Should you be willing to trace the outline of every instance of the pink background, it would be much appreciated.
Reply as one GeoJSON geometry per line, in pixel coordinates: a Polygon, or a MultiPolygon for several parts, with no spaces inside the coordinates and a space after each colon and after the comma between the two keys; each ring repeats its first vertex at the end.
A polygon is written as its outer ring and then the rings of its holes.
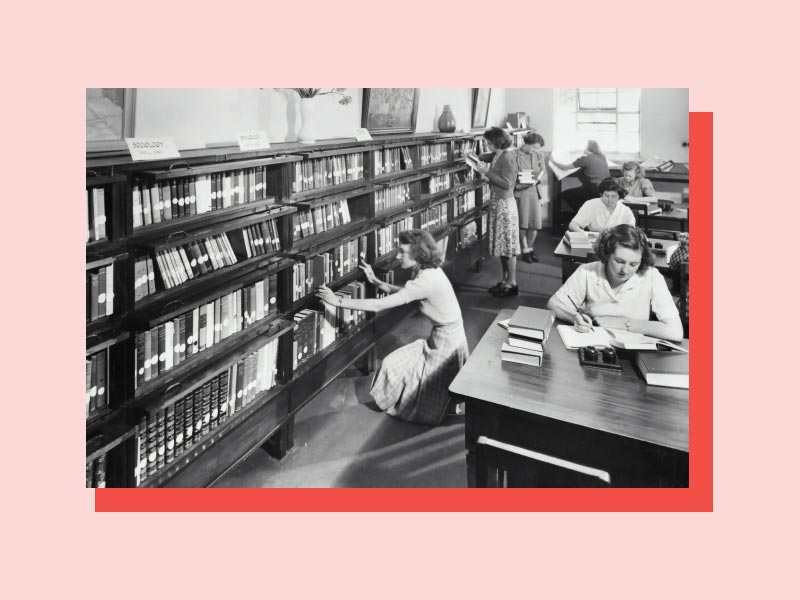
{"type": "Polygon", "coordinates": [[[375,2],[288,3],[285,9],[228,2],[218,6],[143,1],[119,5],[95,2],[85,17],[75,3],[46,11],[34,3],[15,8],[15,23],[0,41],[9,64],[4,95],[5,236],[3,313],[6,317],[4,469],[4,564],[11,597],[159,597],[190,592],[202,598],[256,591],[262,595],[406,598],[409,593],[501,597],[525,593],[546,597],[724,597],[731,595],[774,597],[787,588],[797,555],[788,526],[798,497],[788,488],[798,477],[780,459],[794,455],[798,412],[786,376],[789,358],[779,344],[796,325],[793,285],[783,283],[780,304],[769,311],[763,299],[776,275],[797,270],[783,254],[766,253],[763,230],[779,219],[786,226],[769,247],[793,239],[798,210],[790,170],[779,166],[788,154],[796,87],[791,81],[795,18],[770,11],[771,1],[740,13],[730,6],[721,13],[706,12],[702,3],[675,1],[652,8],[572,1],[541,9],[538,4],[510,2],[437,9],[432,2],[407,0],[385,15],[375,2]],[[715,512],[690,514],[94,514],[92,492],[84,489],[83,382],[83,212],[77,206],[84,180],[84,87],[252,87],[312,84],[335,86],[506,87],[616,86],[690,87],[690,110],[715,112],[715,512]],[[774,322],[770,340],[760,329],[764,316],[774,322]],[[564,22],[558,7],[585,23],[564,22]]]}

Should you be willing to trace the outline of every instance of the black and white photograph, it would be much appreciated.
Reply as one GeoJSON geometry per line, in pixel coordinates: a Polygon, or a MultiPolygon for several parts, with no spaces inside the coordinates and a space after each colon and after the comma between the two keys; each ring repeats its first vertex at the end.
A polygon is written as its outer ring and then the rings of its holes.
{"type": "Polygon", "coordinates": [[[684,88],[86,88],[86,488],[687,488],[689,484],[689,90],[684,88]]]}

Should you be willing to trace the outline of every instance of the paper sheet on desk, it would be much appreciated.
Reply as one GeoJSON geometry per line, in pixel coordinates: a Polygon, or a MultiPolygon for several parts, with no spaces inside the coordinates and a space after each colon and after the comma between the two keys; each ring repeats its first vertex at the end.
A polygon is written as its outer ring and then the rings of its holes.
{"type": "Polygon", "coordinates": [[[595,327],[593,332],[581,333],[575,330],[574,326],[566,325],[558,325],[557,330],[565,347],[569,350],[577,350],[578,348],[590,346],[608,346],[612,338],[607,331],[601,327],[595,327]]]}
{"type": "Polygon", "coordinates": [[[551,160],[548,165],[558,180],[562,180],[566,177],[580,170],[577,168],[573,168],[565,171],[556,166],[551,160]]]}

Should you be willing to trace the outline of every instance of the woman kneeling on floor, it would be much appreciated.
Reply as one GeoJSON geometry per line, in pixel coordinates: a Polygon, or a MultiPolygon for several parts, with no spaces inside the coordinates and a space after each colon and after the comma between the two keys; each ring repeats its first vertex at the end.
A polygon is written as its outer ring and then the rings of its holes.
{"type": "Polygon", "coordinates": [[[398,255],[402,267],[413,269],[413,277],[402,287],[383,282],[376,277],[370,265],[364,263],[360,265],[370,283],[389,295],[378,299],[342,299],[323,284],[317,294],[325,303],[350,309],[377,312],[419,300],[421,312],[432,321],[433,328],[427,340],[420,339],[398,349],[386,356],[373,381],[371,394],[378,406],[388,414],[409,422],[439,425],[447,412],[449,401],[448,387],[466,361],[469,353],[459,304],[450,281],[440,267],[443,261],[441,252],[432,236],[421,229],[400,232],[398,255]]]}

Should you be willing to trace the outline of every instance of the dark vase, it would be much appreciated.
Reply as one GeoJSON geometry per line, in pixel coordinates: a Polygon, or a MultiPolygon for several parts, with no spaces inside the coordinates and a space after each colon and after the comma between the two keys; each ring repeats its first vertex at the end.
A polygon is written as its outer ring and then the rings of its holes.
{"type": "Polygon", "coordinates": [[[451,110],[450,105],[445,105],[442,113],[438,121],[438,127],[440,132],[446,133],[450,133],[454,132],[456,128],[456,124],[454,116],[451,110]]]}

